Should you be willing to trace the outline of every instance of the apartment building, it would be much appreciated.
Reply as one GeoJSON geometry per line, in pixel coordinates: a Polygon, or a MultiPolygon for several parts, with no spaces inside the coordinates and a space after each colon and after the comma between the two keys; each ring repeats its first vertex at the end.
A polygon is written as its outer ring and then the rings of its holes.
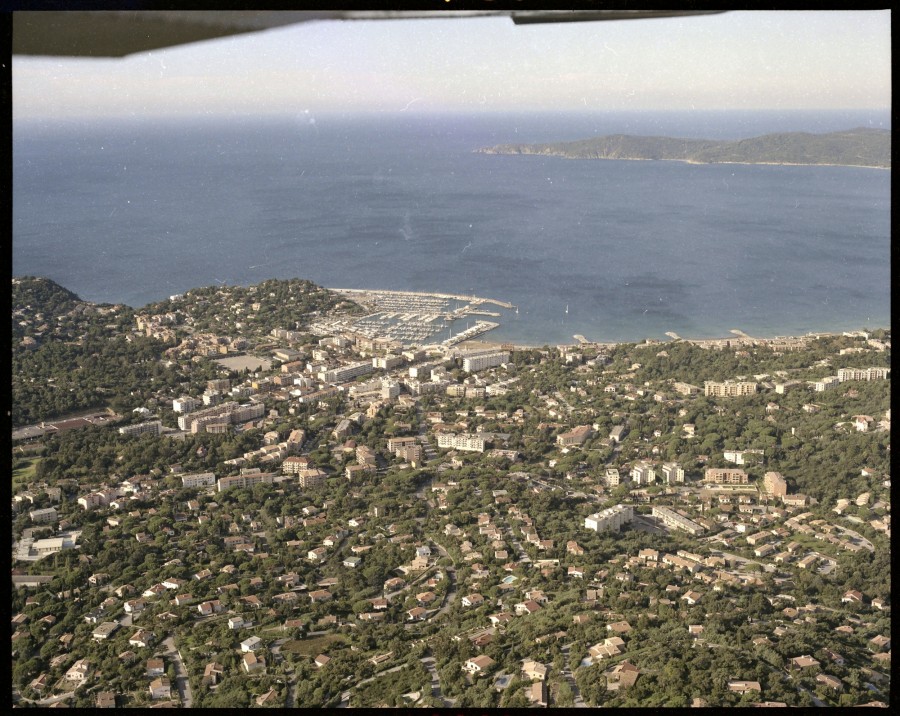
{"type": "Polygon", "coordinates": [[[157,436],[162,434],[162,424],[160,420],[155,420],[132,425],[123,426],[119,428],[119,433],[123,435],[139,435],[147,433],[150,433],[157,436]]]}
{"type": "Polygon", "coordinates": [[[676,463],[672,462],[673,463],[663,463],[661,470],[663,479],[665,480],[666,484],[683,483],[685,482],[685,472],[683,468],[676,463]]]}
{"type": "Polygon", "coordinates": [[[656,474],[653,466],[648,463],[640,462],[633,466],[630,474],[631,476],[631,480],[637,485],[644,485],[654,483],[656,479],[656,474]]]}
{"type": "Polygon", "coordinates": [[[182,486],[185,488],[195,488],[209,486],[215,486],[216,482],[215,474],[211,472],[199,473],[182,476],[182,486]]]}
{"type": "Polygon", "coordinates": [[[701,534],[705,529],[700,525],[669,508],[658,506],[653,506],[651,512],[652,516],[660,520],[668,527],[685,531],[693,535],[701,534]]]}
{"type": "Polygon", "coordinates": [[[733,381],[727,380],[723,382],[707,381],[704,382],[704,395],[707,397],[735,397],[754,394],[757,390],[757,383],[748,381],[733,381]]]}
{"type": "Polygon", "coordinates": [[[220,478],[218,481],[218,491],[220,492],[234,488],[247,488],[257,484],[272,484],[274,477],[274,473],[267,473],[255,472],[257,473],[244,474],[233,476],[220,478]]]}
{"type": "Polygon", "coordinates": [[[774,496],[785,496],[787,493],[787,487],[786,482],[781,474],[773,471],[770,471],[765,473],[763,480],[763,486],[768,493],[774,496]]]}
{"type": "Polygon", "coordinates": [[[507,351],[497,351],[475,356],[468,356],[463,359],[463,370],[466,372],[474,372],[501,365],[510,361],[510,353],[507,351]]]}
{"type": "Polygon", "coordinates": [[[707,468],[705,472],[705,481],[708,483],[720,484],[743,485],[748,484],[748,475],[744,470],[736,468],[707,468]]]}
{"type": "Polygon", "coordinates": [[[597,532],[608,531],[618,531],[625,525],[631,522],[634,517],[634,510],[632,506],[628,505],[617,505],[586,517],[584,526],[597,532]]]}
{"type": "Polygon", "coordinates": [[[558,446],[565,447],[583,444],[593,433],[592,426],[579,426],[569,431],[558,435],[556,441],[558,446]]]}
{"type": "Polygon", "coordinates": [[[439,433],[436,436],[438,448],[453,449],[465,451],[484,452],[485,448],[485,441],[483,437],[477,435],[469,434],[439,433]]]}
{"type": "Polygon", "coordinates": [[[890,368],[884,367],[870,367],[865,369],[849,368],[839,369],[837,373],[838,380],[842,382],[850,380],[863,380],[867,381],[876,380],[887,379],[890,372],[890,368]]]}

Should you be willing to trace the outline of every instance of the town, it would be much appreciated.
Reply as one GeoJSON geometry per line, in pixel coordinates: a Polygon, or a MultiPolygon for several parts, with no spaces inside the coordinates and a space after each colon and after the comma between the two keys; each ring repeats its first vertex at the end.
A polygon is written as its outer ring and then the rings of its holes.
{"type": "Polygon", "coordinates": [[[142,309],[86,303],[46,279],[13,279],[12,678],[15,705],[94,707],[491,707],[888,706],[890,702],[890,331],[886,329],[793,337],[654,341],[531,347],[448,340],[425,326],[447,310],[483,311],[474,297],[460,310],[419,298],[418,316],[404,304],[357,305],[353,291],[332,292],[299,280],[196,289],[142,309]],[[409,328],[389,335],[367,320],[406,312],[409,328]]]}

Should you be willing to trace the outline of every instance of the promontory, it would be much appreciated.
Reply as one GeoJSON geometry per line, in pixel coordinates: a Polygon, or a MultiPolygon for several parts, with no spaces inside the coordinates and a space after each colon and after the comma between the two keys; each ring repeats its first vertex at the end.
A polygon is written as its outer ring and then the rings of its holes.
{"type": "Polygon", "coordinates": [[[891,130],[861,127],[853,129],[821,134],[802,132],[778,133],[734,141],[627,135],[617,134],[569,142],[538,144],[508,144],[479,148],[474,152],[488,154],[522,154],[552,156],[574,159],[668,160],[696,163],[732,163],[800,165],[832,165],[891,168],[891,130]]]}

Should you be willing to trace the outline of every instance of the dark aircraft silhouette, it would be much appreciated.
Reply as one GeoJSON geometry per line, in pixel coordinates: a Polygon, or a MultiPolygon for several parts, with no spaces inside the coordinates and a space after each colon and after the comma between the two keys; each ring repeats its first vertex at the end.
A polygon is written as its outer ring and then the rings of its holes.
{"type": "Polygon", "coordinates": [[[307,22],[325,20],[386,20],[440,18],[466,18],[492,16],[508,16],[517,24],[525,24],[642,19],[717,13],[722,11],[573,10],[553,11],[327,11],[167,11],[147,10],[125,11],[92,11],[18,10],[13,13],[12,51],[13,55],[38,55],[94,57],[122,57],[136,53],[307,22]]]}

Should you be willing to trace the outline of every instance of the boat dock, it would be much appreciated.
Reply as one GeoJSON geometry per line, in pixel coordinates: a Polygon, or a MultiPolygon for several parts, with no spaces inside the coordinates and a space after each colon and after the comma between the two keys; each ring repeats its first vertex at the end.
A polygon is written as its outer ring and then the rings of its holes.
{"type": "MultiPolygon", "coordinates": [[[[501,313],[489,310],[483,305],[490,304],[509,309],[516,309],[513,304],[499,300],[466,295],[421,292],[330,288],[367,308],[367,315],[350,321],[347,329],[372,337],[378,336],[398,340],[407,345],[421,344],[448,328],[452,322],[470,316],[501,317],[501,313]]],[[[489,321],[476,321],[474,326],[442,343],[446,345],[452,345],[481,334],[501,324],[489,321]]]]}

